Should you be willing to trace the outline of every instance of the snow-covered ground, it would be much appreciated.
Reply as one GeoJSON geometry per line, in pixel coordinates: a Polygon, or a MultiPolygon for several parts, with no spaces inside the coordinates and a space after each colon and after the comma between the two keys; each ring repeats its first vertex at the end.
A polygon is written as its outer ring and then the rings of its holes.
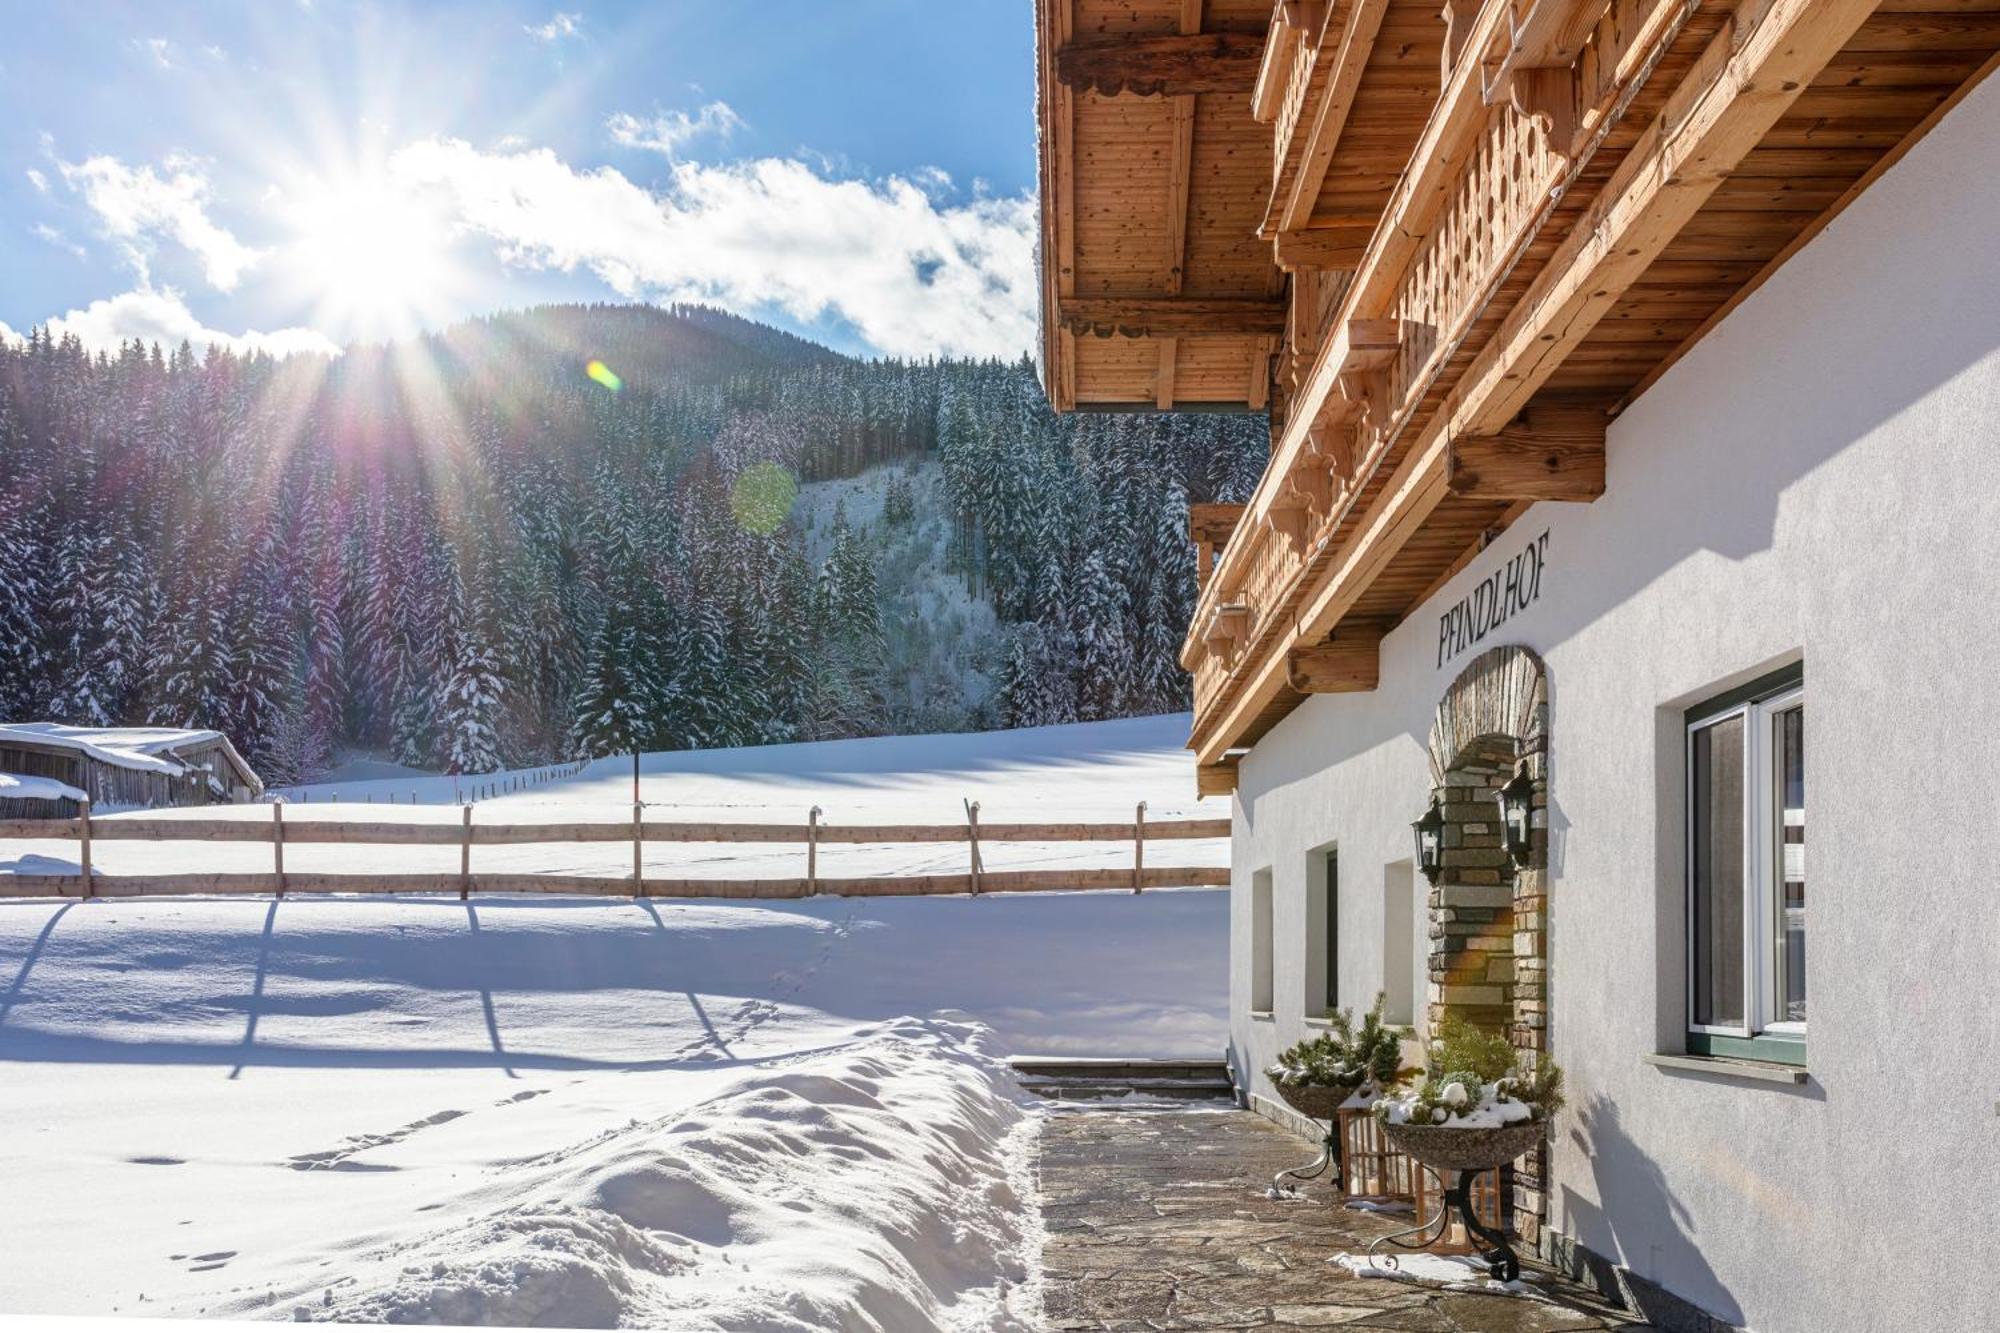
{"type": "MultiPolygon", "coordinates": [[[[1209,1055],[1224,1041],[1226,895],[1218,890],[918,900],[868,899],[751,903],[503,898],[0,902],[0,1313],[154,1314],[750,1329],[1034,1327],[1039,1243],[1030,1156],[1036,1109],[1020,1100],[998,1057],[1012,1051],[1209,1055]]],[[[950,820],[972,796],[986,819],[1120,818],[1144,798],[1154,818],[1197,812],[1179,718],[981,736],[895,739],[648,759],[644,796],[676,817],[795,818],[814,802],[842,821],[950,820]]],[[[629,773],[610,764],[503,800],[509,819],[586,817],[629,800],[629,773]]],[[[433,803],[397,814],[448,816],[449,780],[396,780],[433,803]]],[[[100,850],[153,866],[166,849],[108,842],[100,850]]],[[[829,849],[881,865],[923,850],[829,849]]],[[[788,849],[693,849],[694,854],[784,858],[788,849]]],[[[1129,847],[1048,850],[1118,863],[1129,847]]],[[[48,853],[0,844],[0,868],[48,853]]],[[[1188,843],[1174,857],[1216,864],[1218,850],[1188,843]]],[[[295,815],[353,814],[353,805],[312,803],[295,815]]],[[[241,848],[190,847],[208,865],[241,848]]]]}

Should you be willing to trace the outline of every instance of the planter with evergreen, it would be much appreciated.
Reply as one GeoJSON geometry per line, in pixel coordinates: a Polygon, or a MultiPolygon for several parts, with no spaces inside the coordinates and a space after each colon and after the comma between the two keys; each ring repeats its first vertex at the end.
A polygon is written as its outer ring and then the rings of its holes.
{"type": "Polygon", "coordinates": [[[1385,998],[1379,994],[1356,1029],[1350,1010],[1342,1009],[1328,1014],[1329,1029],[1283,1051],[1266,1071],[1280,1097],[1297,1112],[1314,1120],[1333,1121],[1343,1107],[1366,1107],[1402,1083],[1416,1071],[1401,1067],[1399,1035],[1382,1021],[1385,998]]]}
{"type": "Polygon", "coordinates": [[[1373,1111],[1390,1141],[1403,1152],[1436,1169],[1474,1171],[1505,1165],[1531,1149],[1545,1135],[1547,1122],[1563,1105],[1561,1069],[1544,1057],[1531,1069],[1523,1069],[1516,1051],[1506,1038],[1452,1017],[1441,1024],[1423,1084],[1409,1094],[1377,1100],[1373,1111]]]}

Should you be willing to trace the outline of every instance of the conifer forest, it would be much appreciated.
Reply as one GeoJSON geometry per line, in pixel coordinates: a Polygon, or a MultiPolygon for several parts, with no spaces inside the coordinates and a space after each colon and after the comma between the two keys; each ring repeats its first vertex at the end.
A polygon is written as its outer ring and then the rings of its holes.
{"type": "Polygon", "coordinates": [[[1264,464],[1266,421],[1246,415],[1052,415],[1029,362],[856,360],[707,307],[568,306],[489,317],[414,342],[285,359],[129,344],[113,357],[40,333],[0,349],[0,718],[214,727],[227,733],[270,783],[298,782],[357,752],[429,769],[468,773],[584,755],[1094,720],[1186,708],[1189,683],[1176,658],[1195,593],[1187,504],[1246,498],[1264,464]],[[812,501],[847,486],[857,503],[812,501]]]}

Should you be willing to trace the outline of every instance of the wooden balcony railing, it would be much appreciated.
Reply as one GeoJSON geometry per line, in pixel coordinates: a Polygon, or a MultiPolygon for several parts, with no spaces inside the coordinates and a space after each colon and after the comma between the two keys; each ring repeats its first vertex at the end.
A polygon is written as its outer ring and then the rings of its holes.
{"type": "MultiPolygon", "coordinates": [[[[1501,289],[1522,279],[1538,233],[1697,5],[1693,0],[1619,0],[1618,4],[1489,0],[1468,20],[1436,106],[1354,274],[1296,272],[1286,343],[1278,362],[1285,413],[1270,465],[1198,601],[1186,655],[1195,676],[1195,748],[1214,763],[1217,711],[1246,673],[1270,671],[1269,654],[1295,631],[1302,585],[1358,523],[1357,503],[1397,455],[1403,431],[1419,413],[1435,412],[1475,333],[1490,333],[1501,289]],[[1224,604],[1245,607],[1249,623],[1226,654],[1207,651],[1204,629],[1224,604]],[[1324,311],[1313,307],[1331,291],[1339,295],[1324,311]]],[[[1301,118],[1310,115],[1311,42],[1299,41],[1291,60],[1291,85],[1273,102],[1278,163],[1301,118]]]]}

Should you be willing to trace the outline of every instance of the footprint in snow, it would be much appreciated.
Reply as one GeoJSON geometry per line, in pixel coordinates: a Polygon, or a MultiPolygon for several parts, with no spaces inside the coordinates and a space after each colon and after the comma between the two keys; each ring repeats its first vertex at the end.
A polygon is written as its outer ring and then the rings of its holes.
{"type": "Polygon", "coordinates": [[[172,1166],[185,1164],[185,1159],[167,1156],[136,1156],[125,1159],[130,1164],[161,1166],[172,1166]]]}

